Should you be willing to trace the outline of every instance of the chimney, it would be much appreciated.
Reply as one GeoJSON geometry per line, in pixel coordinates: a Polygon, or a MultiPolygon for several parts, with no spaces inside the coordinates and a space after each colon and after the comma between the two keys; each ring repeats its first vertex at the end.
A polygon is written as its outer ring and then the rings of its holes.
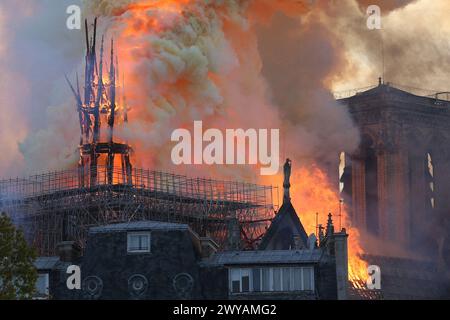
{"type": "Polygon", "coordinates": [[[333,214],[329,213],[328,218],[326,232],[326,236],[329,237],[333,235],[334,233],[334,227],[332,219],[332,215],[333,214]]]}
{"type": "Polygon", "coordinates": [[[313,233],[308,237],[308,241],[307,246],[309,250],[312,250],[316,248],[317,246],[317,238],[315,234],[313,233]]]}
{"type": "Polygon", "coordinates": [[[337,294],[338,300],[348,300],[348,246],[347,242],[348,236],[344,227],[341,232],[334,233],[333,237],[335,261],[336,265],[337,294]]]}
{"type": "Polygon", "coordinates": [[[304,249],[304,245],[302,239],[300,235],[295,235],[293,236],[294,248],[292,249],[297,250],[304,249]]]}
{"type": "Polygon", "coordinates": [[[73,241],[64,241],[57,244],[57,250],[60,260],[64,262],[72,262],[79,258],[81,255],[81,248],[73,241]]]}
{"type": "Polygon", "coordinates": [[[237,218],[230,218],[228,222],[228,249],[231,250],[239,250],[240,248],[240,229],[239,222],[237,218]]]}

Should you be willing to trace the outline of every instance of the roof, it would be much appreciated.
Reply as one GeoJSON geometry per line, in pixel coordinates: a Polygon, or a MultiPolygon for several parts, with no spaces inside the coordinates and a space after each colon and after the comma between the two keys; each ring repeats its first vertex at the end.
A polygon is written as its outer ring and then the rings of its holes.
{"type": "Polygon", "coordinates": [[[189,226],[185,224],[180,224],[164,222],[154,221],[132,221],[134,222],[120,223],[107,225],[95,227],[90,228],[89,233],[101,233],[116,232],[133,231],[156,230],[173,230],[171,231],[180,230],[190,230],[189,226]]]}
{"type": "Polygon", "coordinates": [[[56,266],[59,262],[59,257],[55,256],[56,257],[38,257],[34,262],[34,266],[39,270],[50,270],[55,269],[56,266]]]}
{"type": "MultiPolygon", "coordinates": [[[[295,210],[290,201],[285,201],[281,207],[263,238],[259,246],[259,250],[264,250],[268,248],[271,242],[279,242],[293,244],[292,236],[296,235],[300,237],[305,247],[307,246],[308,237],[306,232],[295,210]],[[292,232],[285,232],[287,227],[292,232]],[[290,237],[289,239],[286,237],[290,237]]],[[[281,249],[288,250],[290,247],[285,245],[283,248],[276,248],[281,249]]]]}
{"type": "Polygon", "coordinates": [[[448,106],[450,101],[439,99],[437,95],[425,96],[418,95],[395,87],[394,85],[388,83],[386,84],[381,84],[371,89],[365,91],[359,92],[352,96],[338,100],[344,103],[349,103],[354,101],[379,99],[388,100],[398,100],[412,102],[417,103],[422,105],[439,106],[448,106]]]}
{"type": "Polygon", "coordinates": [[[390,84],[379,84],[379,85],[364,91],[357,92],[353,95],[345,98],[339,99],[337,100],[345,101],[349,100],[353,100],[361,98],[372,97],[377,97],[388,94],[391,95],[407,97],[424,98],[428,98],[423,96],[418,96],[414,94],[395,87],[390,84]]]}
{"type": "Polygon", "coordinates": [[[388,84],[380,84],[380,85],[369,90],[361,92],[356,94],[356,96],[365,96],[378,95],[384,93],[391,93],[399,95],[408,96],[412,97],[410,96],[420,97],[413,94],[403,90],[394,87],[388,84]]]}
{"type": "Polygon", "coordinates": [[[299,263],[303,264],[310,263],[318,263],[322,254],[322,250],[315,249],[313,250],[268,250],[260,251],[262,250],[252,251],[230,251],[217,253],[202,262],[207,265],[234,265],[257,264],[286,264],[299,263]]]}

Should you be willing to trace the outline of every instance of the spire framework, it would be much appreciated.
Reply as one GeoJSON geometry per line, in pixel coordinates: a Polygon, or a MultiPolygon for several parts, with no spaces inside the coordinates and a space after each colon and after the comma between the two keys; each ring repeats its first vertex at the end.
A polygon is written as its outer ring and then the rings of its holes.
{"type": "Polygon", "coordinates": [[[107,182],[111,184],[119,182],[127,184],[132,184],[131,177],[132,168],[130,158],[133,149],[126,143],[122,143],[114,141],[114,125],[127,122],[127,108],[119,103],[116,91],[119,86],[117,79],[118,59],[114,52],[114,42],[111,38],[110,48],[109,71],[104,60],[104,39],[102,35],[99,57],[96,52],[97,24],[97,19],[94,20],[93,36],[90,36],[87,20],[85,21],[86,37],[86,50],[84,80],[84,94],[81,96],[78,75],[76,81],[76,88],[67,80],[75,97],[77,105],[76,109],[79,115],[80,131],[80,142],[79,146],[80,154],[79,166],[80,170],[80,184],[85,187],[98,185],[98,167],[103,166],[107,168],[107,182]],[[118,177],[113,174],[119,169],[123,181],[117,181],[118,177]]]}

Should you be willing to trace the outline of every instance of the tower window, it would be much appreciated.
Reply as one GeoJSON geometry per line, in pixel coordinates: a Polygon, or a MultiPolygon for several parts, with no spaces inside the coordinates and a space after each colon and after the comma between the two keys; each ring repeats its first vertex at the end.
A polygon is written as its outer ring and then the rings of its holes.
{"type": "Polygon", "coordinates": [[[434,166],[432,157],[430,153],[427,153],[425,161],[426,161],[426,168],[425,168],[427,175],[426,173],[428,188],[428,194],[427,196],[429,200],[429,204],[433,210],[435,206],[435,201],[434,194],[435,190],[434,177],[434,166]]]}

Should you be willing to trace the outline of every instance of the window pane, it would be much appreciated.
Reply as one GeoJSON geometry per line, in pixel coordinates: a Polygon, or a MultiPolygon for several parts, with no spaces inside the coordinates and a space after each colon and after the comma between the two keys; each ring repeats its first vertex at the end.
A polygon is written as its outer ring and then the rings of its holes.
{"type": "Polygon", "coordinates": [[[262,291],[261,290],[261,278],[260,280],[261,273],[261,269],[257,268],[256,268],[254,269],[253,270],[253,291],[258,292],[262,291]]]}
{"type": "Polygon", "coordinates": [[[231,276],[230,274],[231,278],[231,281],[240,281],[240,269],[231,269],[231,276]]]}
{"type": "Polygon", "coordinates": [[[139,238],[139,249],[142,250],[147,250],[149,249],[148,244],[149,246],[149,236],[147,235],[140,235],[139,238]]]}
{"type": "Polygon", "coordinates": [[[241,280],[240,275],[241,277],[241,270],[239,269],[230,269],[229,276],[230,274],[230,291],[233,293],[239,293],[241,290],[240,286],[241,280]]]}
{"type": "Polygon", "coordinates": [[[133,251],[135,250],[139,250],[139,237],[134,235],[130,235],[129,238],[129,250],[133,251]]]}
{"type": "Polygon", "coordinates": [[[240,291],[240,281],[232,281],[232,293],[239,293],[240,291]]]}
{"type": "Polygon", "coordinates": [[[141,252],[145,251],[150,252],[150,233],[129,233],[127,237],[127,247],[129,252],[137,252],[141,251],[141,252]]]}
{"type": "Polygon", "coordinates": [[[243,276],[242,279],[242,292],[249,292],[250,284],[250,277],[248,276],[243,276]]]}
{"type": "Polygon", "coordinates": [[[290,291],[290,273],[291,269],[289,268],[284,268],[282,269],[283,275],[283,285],[282,290],[285,291],[290,291]]]}
{"type": "Polygon", "coordinates": [[[300,291],[298,290],[302,290],[301,285],[301,268],[294,268],[292,269],[293,275],[293,290],[300,291]]]}
{"type": "Polygon", "coordinates": [[[36,289],[38,293],[39,294],[43,295],[47,295],[48,293],[48,274],[39,274],[38,277],[36,284],[36,289]]]}
{"type": "Polygon", "coordinates": [[[311,268],[303,268],[303,274],[304,290],[312,290],[312,286],[311,279],[312,272],[311,268]]]}
{"type": "Polygon", "coordinates": [[[273,268],[273,290],[276,291],[281,291],[281,268],[273,268]]]}
{"type": "Polygon", "coordinates": [[[270,269],[268,268],[263,268],[262,271],[262,291],[267,292],[267,291],[271,291],[270,284],[270,269]]]}

